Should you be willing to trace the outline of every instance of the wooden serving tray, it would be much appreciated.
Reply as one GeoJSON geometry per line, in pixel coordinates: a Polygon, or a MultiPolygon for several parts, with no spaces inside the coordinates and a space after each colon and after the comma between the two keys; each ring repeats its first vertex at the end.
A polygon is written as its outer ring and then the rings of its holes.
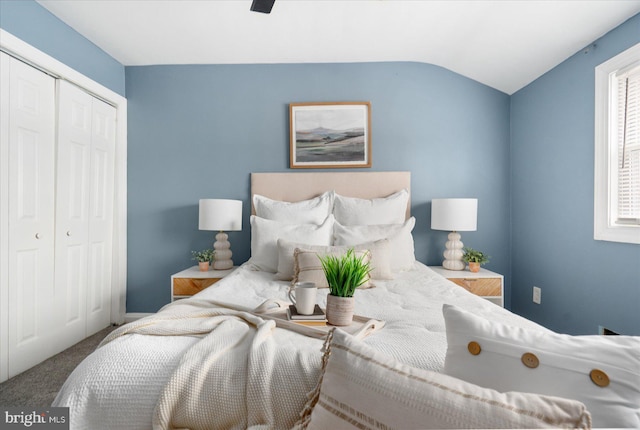
{"type": "Polygon", "coordinates": [[[309,325],[293,321],[288,319],[285,311],[278,311],[276,312],[262,313],[256,312],[255,314],[264,318],[275,320],[278,327],[289,329],[313,337],[319,337],[324,338],[329,331],[335,328],[340,329],[360,339],[362,339],[374,333],[385,326],[385,321],[374,319],[367,317],[354,314],[352,324],[348,326],[334,326],[327,323],[326,325],[309,325]]]}
{"type": "Polygon", "coordinates": [[[231,309],[247,312],[265,319],[269,319],[275,321],[277,327],[283,328],[294,331],[310,337],[324,339],[329,331],[335,328],[340,329],[360,339],[362,339],[372,334],[381,329],[385,326],[385,321],[373,319],[368,317],[358,315],[354,315],[352,324],[348,326],[335,326],[328,324],[321,326],[313,326],[295,322],[288,319],[286,314],[286,310],[292,303],[270,299],[264,302],[259,306],[253,309],[233,304],[211,301],[212,304],[231,309]]]}

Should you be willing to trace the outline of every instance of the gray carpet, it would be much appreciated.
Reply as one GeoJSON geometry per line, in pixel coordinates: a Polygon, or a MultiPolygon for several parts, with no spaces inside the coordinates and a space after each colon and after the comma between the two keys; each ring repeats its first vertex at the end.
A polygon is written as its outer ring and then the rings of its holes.
{"type": "Polygon", "coordinates": [[[101,331],[26,371],[0,384],[0,405],[12,407],[41,407],[50,406],[59,390],[69,375],[81,361],[95,349],[102,339],[117,327],[107,327],[101,331]]]}

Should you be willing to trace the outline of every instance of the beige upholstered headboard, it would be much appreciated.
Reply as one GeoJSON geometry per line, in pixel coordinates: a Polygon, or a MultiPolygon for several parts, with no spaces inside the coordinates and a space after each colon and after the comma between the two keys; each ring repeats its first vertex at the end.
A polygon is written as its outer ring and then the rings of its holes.
{"type": "MultiPolygon", "coordinates": [[[[275,200],[292,202],[304,200],[318,196],[324,192],[333,190],[344,196],[363,198],[377,198],[384,197],[406,188],[410,193],[410,172],[287,172],[285,173],[251,173],[251,199],[253,203],[253,194],[259,194],[275,200]]],[[[410,217],[411,198],[407,205],[407,218],[410,217]]],[[[252,214],[256,213],[252,204],[252,214]]]]}

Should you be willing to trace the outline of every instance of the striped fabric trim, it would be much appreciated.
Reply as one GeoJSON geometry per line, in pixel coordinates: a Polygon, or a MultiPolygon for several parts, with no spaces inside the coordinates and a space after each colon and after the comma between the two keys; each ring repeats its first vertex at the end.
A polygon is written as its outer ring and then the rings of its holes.
{"type": "Polygon", "coordinates": [[[324,393],[320,393],[320,398],[317,404],[328,412],[352,425],[357,428],[363,430],[372,430],[376,429],[383,430],[390,430],[392,429],[385,424],[380,422],[347,404],[340,402],[334,398],[329,396],[324,393]]]}
{"type": "MultiPolygon", "coordinates": [[[[495,407],[499,407],[514,413],[538,419],[548,424],[555,426],[560,425],[559,421],[534,411],[517,408],[507,404],[456,390],[449,387],[415,375],[410,374],[401,370],[392,367],[352,350],[345,345],[332,343],[329,348],[341,349],[357,357],[404,377],[424,383],[459,396],[488,404],[495,407]]],[[[574,425],[578,427],[578,422],[574,425]]]]}

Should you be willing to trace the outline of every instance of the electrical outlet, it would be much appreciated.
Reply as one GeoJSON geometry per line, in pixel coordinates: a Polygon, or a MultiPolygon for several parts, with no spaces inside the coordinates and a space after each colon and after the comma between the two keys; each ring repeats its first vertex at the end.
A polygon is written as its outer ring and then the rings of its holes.
{"type": "Polygon", "coordinates": [[[539,287],[534,286],[533,289],[533,302],[537,304],[541,304],[541,288],[539,287]]]}

